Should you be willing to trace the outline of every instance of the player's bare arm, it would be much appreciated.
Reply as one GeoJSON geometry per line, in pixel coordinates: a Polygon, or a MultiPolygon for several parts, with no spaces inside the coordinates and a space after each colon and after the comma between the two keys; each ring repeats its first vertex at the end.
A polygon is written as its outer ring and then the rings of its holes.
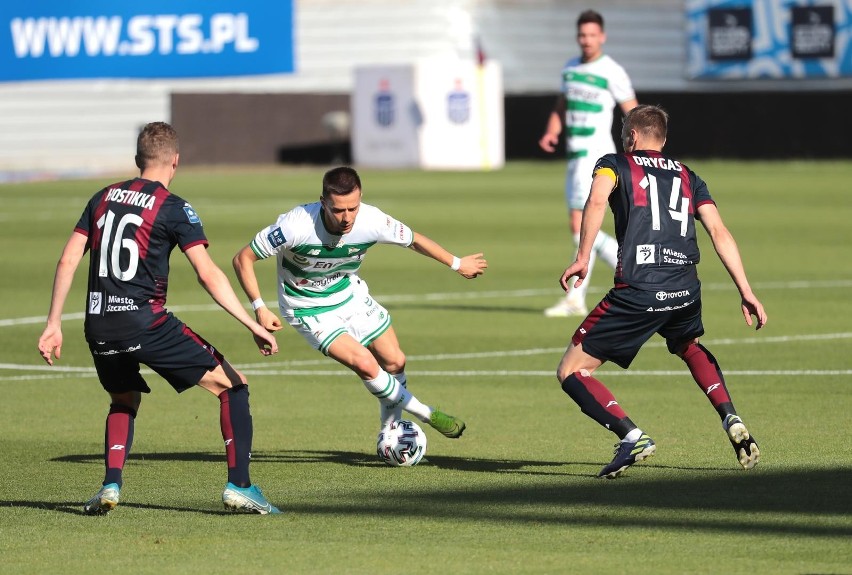
{"type": "Polygon", "coordinates": [[[39,339],[38,348],[42,357],[49,365],[53,365],[53,355],[57,359],[61,359],[61,350],[63,339],[61,328],[61,317],[65,302],[73,281],[74,275],[79,264],[86,251],[87,236],[77,232],[73,232],[66,243],[56,269],[50,308],[45,329],[39,339]]]}
{"type": "MultiPolygon", "coordinates": [[[[413,241],[410,248],[418,253],[432,258],[452,268],[454,265],[456,257],[436,242],[425,236],[413,231],[413,241]]],[[[483,253],[476,253],[459,258],[458,267],[454,270],[467,279],[472,279],[484,273],[487,268],[487,262],[483,256],[483,253]]]]}
{"type": "Polygon", "coordinates": [[[733,236],[724,224],[716,206],[712,204],[703,204],[697,208],[698,215],[702,224],[709,236],[716,252],[735,284],[741,296],[742,302],[742,312],[747,325],[753,325],[752,316],[756,318],[756,329],[763,327],[767,321],[767,315],[761,303],[754,294],[747,279],[739,250],[733,236]]]}
{"type": "Polygon", "coordinates": [[[243,290],[253,305],[257,322],[270,332],[274,332],[282,329],[282,323],[279,317],[264,304],[254,268],[255,262],[260,261],[250,246],[246,245],[234,256],[232,263],[239,282],[243,290]]]}
{"type": "Polygon", "coordinates": [[[262,355],[271,355],[278,352],[278,346],[274,337],[256,321],[249,316],[236,295],[226,275],[211,259],[204,245],[195,245],[184,252],[196,272],[198,281],[218,304],[252,332],[255,341],[262,355]]]}
{"type": "Polygon", "coordinates": [[[560,284],[564,290],[568,291],[571,287],[570,279],[576,275],[577,279],[574,283],[574,287],[580,287],[588,274],[588,265],[595,238],[600,230],[607,208],[607,201],[614,188],[614,176],[609,172],[597,173],[593,180],[590,194],[583,211],[580,233],[580,241],[575,261],[566,269],[560,278],[560,284]]]}
{"type": "Polygon", "coordinates": [[[544,135],[540,138],[539,143],[540,148],[545,151],[550,153],[555,152],[558,143],[558,139],[562,129],[562,125],[560,117],[556,112],[552,112],[548,120],[547,126],[544,135]]]}

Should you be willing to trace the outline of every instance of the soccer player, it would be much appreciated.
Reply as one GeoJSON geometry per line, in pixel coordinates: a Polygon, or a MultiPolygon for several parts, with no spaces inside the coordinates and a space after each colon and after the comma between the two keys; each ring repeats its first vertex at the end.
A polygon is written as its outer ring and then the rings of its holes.
{"type": "Polygon", "coordinates": [[[391,323],[390,313],[370,295],[367,284],[357,274],[368,249],[377,243],[403,246],[443,263],[465,278],[471,279],[483,274],[488,264],[481,253],[459,257],[373,206],[362,202],[362,186],[358,173],[350,167],[337,167],[324,174],[320,201],[298,206],[279,216],[276,222],[263,228],[233,259],[235,271],[260,324],[272,332],[282,327],[281,320],[264,304],[254,269],[256,261],[275,256],[278,270],[278,306],[282,316],[310,345],[353,371],[380,403],[380,420],[382,428],[401,418],[403,409],[449,438],[459,438],[466,427],[462,420],[421,403],[406,387],[405,358],[391,323]]]}
{"type": "Polygon", "coordinates": [[[575,287],[586,281],[594,242],[609,203],[613,212],[619,257],[614,286],[581,323],[558,367],[557,376],[564,390],[587,415],[619,437],[613,460],[600,471],[598,477],[615,478],[633,464],[655,454],[655,442],[632,422],[610,391],[592,374],[607,360],[627,369],[643,344],[656,333],[665,338],[669,352],[683,359],[696,383],[717,411],[740,465],[747,470],[757,465],[760,454],[757,444],[735,410],[721,370],[714,356],[697,340],[703,333],[700,284],[696,267],[700,259],[695,222],[700,221],[741,296],[741,309],[746,323],[760,329],[767,323],[767,314],[750,287],[736,242],[724,223],[704,181],[682,163],[661,153],[667,136],[668,114],[657,106],[640,105],[627,114],[622,131],[624,154],[608,154],[597,160],[590,196],[584,209],[577,257],[559,279],[564,290],[571,288],[570,278],[576,276],[575,287]]]}
{"type": "MultiPolygon", "coordinates": [[[[549,117],[545,133],[539,141],[540,148],[548,152],[554,152],[564,123],[566,131],[567,156],[568,160],[565,185],[565,195],[568,206],[571,231],[574,244],[578,245],[582,211],[590,189],[595,161],[602,155],[617,151],[611,135],[614,108],[616,103],[625,114],[638,104],[630,79],[624,69],[602,50],[606,39],[603,16],[592,10],[581,12],[577,20],[577,41],[582,54],[568,61],[562,71],[562,90],[549,117]]],[[[554,305],[545,310],[545,317],[585,316],[587,312],[586,297],[588,281],[578,287],[572,288],[554,305]]],[[[614,269],[617,259],[616,240],[604,232],[599,232],[593,245],[589,263],[589,278],[597,256],[601,258],[614,269]]]]}
{"type": "Polygon", "coordinates": [[[177,245],[190,262],[200,283],[213,299],[251,332],[262,356],[278,352],[275,338],[247,314],[225,275],[206,252],[208,242],[198,215],[190,204],[167,189],[179,164],[179,141],[175,130],[163,121],[146,124],[138,136],[136,162],[141,172],[140,177],[106,186],[90,199],[64,249],[57,266],[47,324],[39,340],[38,350],[49,365],[60,358],[62,345],[61,314],[77,268],[86,251],[90,252],[87,300],[84,331],[101,385],[112,399],[106,420],[104,456],[106,470],[101,489],[84,506],[84,513],[98,516],[110,512],[119,502],[123,470],[133,439],[135,421],[143,394],[151,391],[140,373],[140,363],[150,367],[179,393],[197,385],[215,394],[220,400],[220,420],[228,468],[228,482],[222,495],[225,509],[265,514],[279,512],[250,481],[249,464],[253,431],[246,378],[228,363],[220,352],[166,309],[170,253],[177,245]]]}

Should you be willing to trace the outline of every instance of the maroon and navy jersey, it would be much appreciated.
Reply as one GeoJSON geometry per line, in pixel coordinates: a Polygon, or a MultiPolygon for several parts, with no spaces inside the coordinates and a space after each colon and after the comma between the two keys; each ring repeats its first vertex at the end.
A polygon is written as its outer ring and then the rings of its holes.
{"type": "Polygon", "coordinates": [[[88,236],[87,248],[90,252],[90,258],[85,330],[87,340],[119,341],[130,339],[166,320],[168,313],[165,307],[168,285],[170,253],[176,245],[183,251],[195,245],[208,243],[200,219],[189,203],[168,191],[161,183],[137,178],[109,186],[96,193],[88,203],[74,231],[88,236]]]}
{"type": "Polygon", "coordinates": [[[694,287],[698,282],[696,266],[700,258],[695,226],[696,208],[704,203],[714,203],[704,181],[684,164],[655,151],[637,151],[632,153],[608,154],[598,160],[594,171],[610,168],[616,176],[616,186],[608,200],[614,216],[615,232],[619,247],[615,281],[616,285],[626,285],[645,290],[671,290],[694,287]]]}

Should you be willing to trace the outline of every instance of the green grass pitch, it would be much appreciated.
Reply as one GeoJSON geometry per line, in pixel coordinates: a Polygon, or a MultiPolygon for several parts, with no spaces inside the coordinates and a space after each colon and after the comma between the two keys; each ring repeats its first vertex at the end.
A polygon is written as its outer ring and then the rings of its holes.
{"type": "MultiPolygon", "coordinates": [[[[0,572],[24,574],[124,572],[138,574],[289,573],[709,573],[852,573],[852,455],[848,412],[852,406],[852,236],[851,163],[694,161],[687,163],[705,179],[740,247],[753,287],[768,309],[769,324],[757,333],[743,323],[736,291],[701,229],[706,344],[722,365],[737,409],[761,445],[762,463],[749,473],[740,469],[713,409],[660,339],[651,340],[628,372],[606,364],[598,373],[629,414],[658,444],[657,455],[612,482],[593,478],[610,457],[614,437],[586,418],[560,389],[554,369],[579,320],[546,319],[541,312],[559,296],[558,278],[573,254],[563,198],[563,163],[512,163],[499,172],[473,173],[362,170],[364,198],[460,255],[482,251],[490,262],[486,276],[468,281],[410,250],[381,245],[371,250],[362,269],[373,293],[390,311],[408,361],[409,386],[420,399],[466,419],[469,428],[461,440],[448,440],[429,430],[427,461],[413,468],[386,468],[374,454],[379,409],[360,381],[287,330],[279,332],[280,354],[269,359],[259,356],[247,331],[212,304],[179,251],[173,255],[169,307],[249,376],[255,430],[252,475],[283,516],[225,515],[219,498],[226,479],[216,399],[198,388],[179,396],[153,373],[146,376],[154,391],[142,402],[120,506],[107,517],[84,517],[80,505],[96,491],[102,477],[102,437],[108,399],[96,381],[81,330],[86,272],[79,270],[65,311],[63,356],[53,369],[44,365],[35,348],[47,312],[56,260],[86,201],[96,189],[121,177],[0,185],[0,572]]],[[[232,170],[183,167],[171,187],[199,211],[211,242],[210,251],[238,289],[229,260],[258,230],[295,205],[319,197],[322,168],[232,170]]],[[[590,297],[598,299],[611,284],[611,272],[601,262],[592,277],[590,297]]],[[[262,262],[258,268],[266,301],[275,302],[274,263],[262,262]]]]}

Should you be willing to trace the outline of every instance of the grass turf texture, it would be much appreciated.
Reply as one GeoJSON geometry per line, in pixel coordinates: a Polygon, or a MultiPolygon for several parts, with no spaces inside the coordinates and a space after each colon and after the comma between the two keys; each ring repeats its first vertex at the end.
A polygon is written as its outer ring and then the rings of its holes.
{"type": "MultiPolygon", "coordinates": [[[[763,460],[753,472],[740,470],[716,415],[679,360],[670,357],[659,337],[649,342],[628,373],[606,364],[598,373],[627,411],[658,444],[657,456],[610,482],[592,478],[610,458],[614,437],[584,416],[560,389],[552,373],[579,319],[545,319],[541,312],[560,295],[557,279],[572,255],[562,194],[562,163],[515,163],[496,173],[363,172],[364,198],[460,255],[484,250],[490,266],[487,275],[469,282],[427,258],[390,246],[375,246],[362,269],[374,295],[388,307],[407,357],[410,387],[422,400],[466,419],[469,428],[458,442],[429,431],[428,462],[413,468],[388,468],[375,458],[377,404],[355,377],[311,349],[293,331],[279,331],[280,355],[260,358],[247,332],[210,302],[180,252],[173,256],[168,306],[249,375],[255,432],[252,478],[286,515],[269,517],[226,515],[219,502],[225,478],[216,399],[198,388],[177,396],[156,374],[145,375],[154,391],[143,399],[119,507],[105,518],[82,516],[81,507],[101,481],[103,422],[109,401],[94,377],[81,328],[86,274],[79,270],[65,312],[63,357],[48,370],[35,351],[48,305],[55,262],[89,195],[112,178],[2,185],[0,307],[0,571],[11,573],[102,573],[112,565],[133,573],[433,573],[437,570],[462,573],[847,573],[852,562],[849,434],[852,259],[849,253],[851,163],[689,163],[706,181],[740,246],[751,280],[771,319],[766,329],[755,334],[742,323],[737,294],[702,230],[706,343],[721,364],[739,412],[760,443],[763,460]]],[[[189,200],[203,218],[213,255],[235,284],[230,257],[280,212],[319,197],[322,169],[202,170],[182,168],[171,189],[189,200]]],[[[611,271],[599,263],[592,279],[590,305],[611,284],[611,271]]],[[[257,266],[266,301],[275,302],[274,263],[257,266]]]]}

